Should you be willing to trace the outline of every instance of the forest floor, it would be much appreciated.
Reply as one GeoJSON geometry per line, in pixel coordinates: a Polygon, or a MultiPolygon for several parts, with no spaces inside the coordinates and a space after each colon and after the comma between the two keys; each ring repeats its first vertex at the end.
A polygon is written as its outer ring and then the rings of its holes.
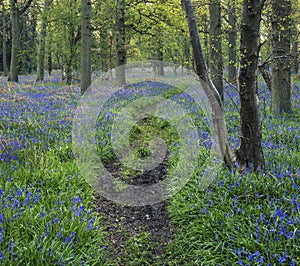
{"type": "MultiPolygon", "coordinates": [[[[51,80],[47,83],[36,83],[33,76],[20,76],[20,83],[10,83],[3,79],[0,91],[0,264],[5,266],[16,265],[69,265],[134,266],[149,265],[153,266],[200,265],[300,265],[300,117],[300,79],[294,80],[292,98],[293,112],[289,114],[273,114],[270,110],[270,93],[260,82],[259,95],[262,104],[262,142],[266,163],[266,171],[262,173],[229,171],[219,166],[213,181],[206,189],[201,188],[202,172],[196,171],[183,188],[167,200],[155,204],[138,207],[123,206],[98,195],[81,173],[73,153],[72,136],[73,118],[80,96],[79,86],[67,86],[61,82],[51,80]]],[[[131,172],[110,160],[111,152],[104,143],[103,154],[109,163],[104,166],[115,177],[125,178],[129,184],[140,185],[157,183],[178,162],[174,159],[160,164],[152,170],[129,178],[131,172]]],[[[239,97],[236,89],[226,86],[225,109],[230,141],[235,149],[239,144],[239,97]]],[[[149,125],[137,124],[140,129],[151,128],[162,135],[175,136],[172,128],[158,120],[149,121],[149,125]]],[[[200,120],[197,137],[203,145],[200,159],[209,158],[205,143],[208,139],[207,120],[200,120]]],[[[179,99],[190,105],[190,100],[180,93],[179,99]]],[[[139,140],[140,136],[133,132],[132,136],[139,140]]],[[[199,119],[206,117],[199,113],[199,119]]]]}

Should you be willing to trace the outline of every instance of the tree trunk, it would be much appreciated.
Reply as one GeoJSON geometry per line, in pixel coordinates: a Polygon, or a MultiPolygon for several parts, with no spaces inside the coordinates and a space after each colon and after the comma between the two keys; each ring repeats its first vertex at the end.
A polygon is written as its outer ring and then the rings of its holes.
{"type": "Polygon", "coordinates": [[[298,48],[299,50],[298,46],[299,47],[298,37],[295,37],[292,43],[292,53],[291,51],[292,56],[292,60],[293,60],[292,64],[292,68],[291,73],[296,74],[300,73],[299,72],[299,55],[298,48]]]}
{"type": "Polygon", "coordinates": [[[12,37],[11,54],[10,70],[9,74],[8,81],[17,82],[18,82],[19,64],[19,58],[18,60],[20,45],[20,33],[19,16],[25,12],[28,8],[33,0],[27,0],[22,8],[23,9],[19,9],[17,0],[11,0],[9,1],[10,5],[10,9],[11,29],[11,39],[12,37]]]}
{"type": "Polygon", "coordinates": [[[91,26],[91,16],[92,6],[91,0],[82,0],[81,21],[81,77],[80,75],[81,81],[80,85],[81,87],[81,92],[82,94],[87,90],[91,83],[91,41],[92,37],[91,26]]]}
{"type": "Polygon", "coordinates": [[[52,55],[51,51],[48,51],[47,65],[47,69],[49,74],[50,77],[52,73],[52,55]]]}
{"type": "Polygon", "coordinates": [[[53,63],[52,60],[52,56],[53,56],[51,47],[52,41],[52,33],[50,32],[48,32],[46,42],[46,68],[48,72],[49,76],[51,76],[53,67],[52,64],[53,63]]]}
{"type": "Polygon", "coordinates": [[[228,51],[228,61],[229,59],[228,66],[228,81],[231,83],[235,83],[237,79],[236,63],[237,63],[236,55],[236,51],[237,47],[236,46],[237,36],[236,19],[237,21],[236,14],[236,0],[229,0],[229,4],[228,9],[229,9],[228,14],[229,27],[228,38],[228,44],[229,42],[228,51]]]}
{"type": "Polygon", "coordinates": [[[110,40],[111,36],[109,34],[107,29],[103,26],[102,27],[100,30],[100,41],[99,46],[100,52],[99,56],[100,56],[101,67],[101,71],[106,72],[108,69],[109,61],[111,60],[110,57],[111,49],[110,44],[110,40]]]}
{"type": "Polygon", "coordinates": [[[267,63],[263,63],[259,65],[258,66],[259,70],[269,90],[272,91],[272,79],[269,71],[268,70],[269,65],[267,63]]]}
{"type": "Polygon", "coordinates": [[[11,29],[11,39],[12,37],[11,53],[10,70],[9,74],[8,81],[17,82],[18,82],[18,78],[19,66],[18,56],[20,45],[20,40],[19,19],[19,11],[17,5],[17,0],[10,0],[10,9],[11,29]]]}
{"type": "Polygon", "coordinates": [[[211,80],[209,76],[202,49],[199,36],[196,18],[195,13],[190,0],[182,0],[181,2],[186,15],[190,36],[193,51],[194,63],[196,73],[199,77],[202,85],[209,100],[210,104],[212,108],[212,113],[214,124],[215,130],[221,153],[224,157],[224,161],[230,168],[233,167],[235,160],[235,156],[233,152],[230,144],[228,140],[228,137],[221,98],[217,90],[211,80]]]}
{"type": "Polygon", "coordinates": [[[6,76],[8,75],[7,64],[7,54],[6,37],[6,11],[4,3],[4,1],[2,1],[2,17],[3,37],[2,42],[3,48],[2,46],[3,58],[2,56],[3,64],[3,72],[4,76],[6,76]]]}
{"type": "Polygon", "coordinates": [[[45,43],[47,24],[47,14],[50,4],[50,0],[44,0],[44,7],[41,24],[41,29],[39,43],[38,65],[37,68],[37,76],[36,80],[39,81],[43,81],[44,79],[44,71],[45,51],[45,43]]]}
{"type": "Polygon", "coordinates": [[[281,112],[291,112],[292,107],[291,102],[291,58],[290,54],[291,34],[291,22],[290,18],[291,12],[291,0],[277,0],[272,2],[272,47],[273,45],[272,54],[273,58],[272,63],[272,110],[274,113],[281,112]]]}
{"type": "Polygon", "coordinates": [[[292,22],[291,30],[292,32],[291,36],[292,40],[291,54],[292,58],[291,73],[294,74],[298,74],[299,72],[299,27],[298,29],[299,21],[299,10],[298,1],[293,1],[295,2],[292,2],[292,12],[291,16],[292,22]]]}
{"type": "Polygon", "coordinates": [[[201,21],[202,25],[203,23],[204,39],[204,56],[206,60],[206,64],[209,65],[210,54],[209,41],[209,34],[207,34],[209,31],[209,23],[208,16],[206,13],[202,16],[201,21]]]}
{"type": "Polygon", "coordinates": [[[69,62],[67,62],[65,70],[66,71],[65,75],[66,73],[66,83],[67,85],[71,85],[72,81],[72,59],[70,59],[69,62]]]}
{"type": "Polygon", "coordinates": [[[241,168],[242,169],[253,166],[254,170],[260,169],[264,169],[265,165],[261,141],[262,134],[261,129],[261,124],[259,114],[259,105],[257,91],[257,73],[259,49],[259,33],[262,9],[264,4],[264,0],[243,0],[243,7],[241,27],[240,52],[239,91],[241,108],[240,109],[241,129],[240,146],[237,152],[237,160],[241,168]]]}
{"type": "Polygon", "coordinates": [[[222,43],[221,20],[221,6],[219,0],[214,0],[209,4],[210,24],[209,30],[210,34],[210,54],[209,67],[211,74],[212,80],[221,97],[222,101],[224,97],[223,86],[223,73],[222,50],[222,43]]]}
{"type": "Polygon", "coordinates": [[[126,84],[125,71],[126,55],[125,40],[125,0],[118,0],[117,7],[116,28],[116,77],[116,81],[118,85],[124,85],[126,84]]]}
{"type": "Polygon", "coordinates": [[[157,74],[161,76],[164,76],[164,71],[163,58],[163,54],[162,45],[159,46],[161,46],[158,50],[158,60],[159,60],[157,68],[157,74]]]}

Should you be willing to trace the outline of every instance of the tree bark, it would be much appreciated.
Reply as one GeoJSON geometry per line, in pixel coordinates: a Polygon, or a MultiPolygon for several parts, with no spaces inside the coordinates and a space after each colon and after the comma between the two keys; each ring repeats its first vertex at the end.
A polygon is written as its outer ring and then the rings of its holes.
{"type": "Polygon", "coordinates": [[[268,70],[268,66],[270,66],[266,63],[261,63],[263,64],[258,65],[259,70],[269,90],[272,91],[272,79],[269,71],[268,70]]]}
{"type": "Polygon", "coordinates": [[[4,1],[2,1],[2,21],[3,33],[2,42],[2,46],[3,58],[2,56],[3,64],[3,72],[4,76],[6,76],[8,75],[7,62],[7,53],[6,36],[6,26],[7,28],[6,21],[6,11],[4,3],[4,1]]]}
{"type": "Polygon", "coordinates": [[[228,137],[221,98],[217,90],[211,80],[208,72],[200,41],[197,24],[195,13],[190,0],[181,0],[182,5],[185,12],[189,30],[190,37],[193,53],[194,61],[194,65],[196,73],[199,77],[202,85],[209,100],[212,110],[213,122],[214,120],[215,134],[216,132],[221,153],[224,157],[224,161],[230,168],[234,166],[235,160],[235,156],[233,152],[230,144],[228,140],[228,137]]]}
{"type": "Polygon", "coordinates": [[[259,50],[260,45],[259,40],[259,32],[260,28],[261,14],[264,4],[264,0],[243,0],[243,7],[241,27],[240,48],[240,60],[239,83],[240,109],[241,129],[240,146],[237,152],[237,160],[241,168],[247,168],[252,165],[254,170],[266,168],[265,167],[264,157],[261,142],[262,133],[261,130],[261,123],[259,113],[259,105],[257,91],[257,73],[259,50]]]}
{"type": "Polygon", "coordinates": [[[91,0],[82,0],[81,21],[81,77],[81,82],[80,84],[81,88],[81,92],[82,94],[87,90],[91,83],[91,42],[92,38],[91,25],[91,16],[92,6],[91,0]]]}
{"type": "Polygon", "coordinates": [[[33,0],[29,0],[26,2],[21,10],[18,8],[18,4],[17,0],[10,0],[10,14],[12,33],[11,37],[12,37],[11,55],[10,70],[9,74],[8,81],[17,82],[18,82],[19,64],[19,58],[18,60],[20,45],[20,30],[19,19],[20,15],[24,13],[30,5],[33,0]]]}
{"type": "Polygon", "coordinates": [[[100,41],[99,45],[100,53],[99,52],[101,67],[101,71],[106,72],[108,69],[109,63],[111,59],[111,52],[110,41],[111,37],[108,31],[103,25],[100,30],[100,41]]]}
{"type": "Polygon", "coordinates": [[[292,64],[292,68],[291,73],[296,74],[300,73],[299,72],[299,51],[298,53],[299,45],[298,36],[296,36],[293,41],[292,44],[292,53],[291,51],[292,56],[292,60],[293,60],[292,64]]]}
{"type": "Polygon", "coordinates": [[[52,73],[52,54],[50,50],[48,51],[47,64],[47,68],[49,75],[50,77],[52,73]]]}
{"type": "Polygon", "coordinates": [[[70,58],[69,59],[65,67],[66,83],[67,85],[71,85],[72,83],[72,71],[73,59],[72,57],[70,58]]]}
{"type": "Polygon", "coordinates": [[[205,60],[206,60],[206,64],[209,65],[210,54],[209,49],[210,51],[209,44],[209,34],[205,34],[209,32],[209,22],[208,15],[205,13],[201,18],[201,22],[199,23],[203,24],[204,38],[203,37],[204,49],[203,49],[205,60]]]}
{"type": "Polygon", "coordinates": [[[157,74],[161,76],[164,76],[164,72],[163,57],[163,52],[162,48],[163,49],[161,44],[160,43],[160,48],[158,50],[158,60],[159,60],[157,68],[157,74]]]}
{"type": "Polygon", "coordinates": [[[45,51],[45,43],[47,24],[47,14],[50,4],[50,0],[44,0],[44,7],[42,17],[41,25],[41,29],[39,43],[38,65],[37,68],[37,76],[36,80],[39,81],[43,81],[44,79],[44,71],[45,51]]]}
{"type": "Polygon", "coordinates": [[[126,58],[125,37],[125,0],[118,0],[117,7],[116,28],[116,80],[117,84],[122,86],[126,84],[125,69],[126,58]]]}
{"type": "Polygon", "coordinates": [[[236,0],[229,0],[229,4],[228,9],[229,7],[228,16],[229,25],[228,40],[229,45],[228,48],[228,61],[229,59],[228,66],[228,81],[231,83],[235,83],[237,80],[237,74],[236,67],[237,59],[236,51],[237,47],[236,46],[237,36],[236,19],[237,21],[236,14],[236,0]]]}
{"type": "Polygon", "coordinates": [[[210,54],[209,67],[211,75],[212,80],[221,97],[222,101],[224,97],[223,86],[223,70],[222,47],[222,43],[221,20],[221,6],[219,0],[214,0],[209,4],[210,24],[209,30],[210,42],[210,54]]]}
{"type": "Polygon", "coordinates": [[[299,72],[299,26],[298,28],[299,22],[299,8],[298,1],[294,1],[293,0],[291,10],[292,8],[291,14],[291,18],[292,22],[291,31],[292,32],[291,37],[292,44],[291,51],[292,60],[291,73],[294,74],[298,74],[299,72]]]}
{"type": "Polygon", "coordinates": [[[290,17],[291,13],[291,0],[277,0],[272,2],[272,47],[273,45],[272,54],[273,58],[272,63],[272,110],[274,113],[281,112],[291,112],[292,107],[291,102],[291,57],[290,53],[291,35],[291,21],[290,17]]]}
{"type": "Polygon", "coordinates": [[[20,40],[19,19],[19,11],[17,5],[17,0],[10,0],[10,9],[11,29],[11,35],[12,39],[11,52],[10,71],[9,74],[8,81],[17,82],[18,82],[18,77],[19,67],[18,56],[20,45],[20,40]]]}

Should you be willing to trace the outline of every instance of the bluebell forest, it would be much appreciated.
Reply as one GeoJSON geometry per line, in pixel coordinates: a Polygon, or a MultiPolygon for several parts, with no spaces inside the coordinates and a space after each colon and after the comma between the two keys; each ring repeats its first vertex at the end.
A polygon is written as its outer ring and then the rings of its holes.
{"type": "Polygon", "coordinates": [[[257,265],[300,265],[300,76],[299,72],[300,2],[296,0],[59,0],[1,0],[0,9],[0,265],[104,265],[136,266],[257,265]]]}

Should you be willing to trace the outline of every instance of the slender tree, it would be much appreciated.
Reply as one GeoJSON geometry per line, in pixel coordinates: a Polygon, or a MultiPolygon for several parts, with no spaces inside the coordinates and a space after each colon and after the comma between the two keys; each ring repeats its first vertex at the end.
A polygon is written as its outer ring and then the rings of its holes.
{"type": "Polygon", "coordinates": [[[3,26],[2,35],[2,48],[3,58],[2,56],[3,64],[3,72],[4,76],[6,76],[8,75],[7,64],[7,53],[6,36],[6,29],[7,25],[6,18],[6,8],[3,0],[2,3],[2,28],[3,26]]]}
{"type": "Polygon", "coordinates": [[[265,167],[264,159],[261,141],[262,136],[261,127],[261,123],[259,113],[259,104],[257,92],[257,73],[260,42],[260,34],[259,36],[261,15],[265,0],[243,0],[243,5],[240,42],[240,60],[239,81],[240,109],[241,129],[240,146],[237,152],[237,159],[241,167],[248,167],[251,163],[255,170],[259,168],[264,169],[265,167]]]}
{"type": "Polygon", "coordinates": [[[47,35],[49,36],[47,43],[52,53],[48,53],[51,64],[53,58],[53,63],[60,67],[62,75],[62,79],[67,81],[66,82],[69,86],[72,82],[74,72],[80,67],[80,51],[79,53],[81,36],[81,2],[77,0],[61,0],[57,1],[54,1],[49,10],[49,19],[51,16],[51,23],[49,23],[47,35]]]}
{"type": "Polygon", "coordinates": [[[220,96],[213,84],[208,73],[200,42],[195,15],[192,7],[191,0],[181,0],[186,14],[190,34],[190,38],[192,46],[196,72],[204,88],[212,107],[213,119],[221,151],[224,156],[224,160],[227,165],[231,166],[238,161],[241,171],[252,164],[255,170],[259,168],[264,169],[264,160],[261,142],[261,126],[259,117],[257,91],[257,78],[256,74],[259,48],[259,32],[261,16],[261,12],[264,4],[264,0],[243,0],[243,11],[241,33],[241,59],[240,63],[241,67],[239,76],[241,107],[240,113],[241,117],[241,144],[235,156],[229,143],[228,138],[223,110],[220,96]]]}
{"type": "Polygon", "coordinates": [[[20,8],[17,0],[10,0],[10,15],[12,32],[11,35],[12,40],[11,53],[10,71],[9,74],[8,81],[17,82],[18,82],[19,63],[19,59],[20,39],[20,28],[19,21],[20,17],[29,7],[33,0],[27,0],[21,9],[20,8]]]}
{"type": "Polygon", "coordinates": [[[229,60],[228,67],[228,81],[232,83],[235,83],[237,79],[237,74],[236,67],[237,57],[236,53],[237,45],[236,47],[237,37],[237,29],[236,22],[237,24],[236,9],[236,0],[229,0],[228,7],[228,21],[229,25],[228,38],[228,62],[229,60]]]}
{"type": "Polygon", "coordinates": [[[273,57],[272,66],[272,108],[273,112],[290,112],[292,107],[291,104],[291,57],[290,53],[291,37],[291,0],[277,0],[272,2],[272,43],[273,49],[272,53],[273,57]]]}
{"type": "Polygon", "coordinates": [[[37,72],[37,76],[36,80],[39,81],[43,81],[44,79],[45,51],[45,44],[46,32],[48,20],[47,18],[49,6],[50,6],[51,0],[44,0],[44,7],[42,15],[41,26],[40,34],[39,39],[39,46],[38,61],[37,72]]]}
{"type": "Polygon", "coordinates": [[[12,40],[11,53],[10,70],[8,80],[9,81],[17,82],[18,80],[18,74],[19,68],[18,55],[20,44],[19,20],[19,19],[17,3],[17,0],[10,0],[10,9],[11,29],[12,27],[11,34],[12,40]]]}
{"type": "Polygon", "coordinates": [[[299,32],[299,28],[298,26],[300,21],[299,6],[299,2],[298,0],[294,0],[293,2],[292,0],[292,4],[291,21],[292,19],[291,26],[291,54],[292,58],[291,73],[294,74],[298,74],[299,72],[299,39],[300,35],[299,32]]]}
{"type": "Polygon", "coordinates": [[[126,55],[125,40],[125,7],[126,5],[125,0],[117,0],[117,4],[116,25],[116,68],[116,80],[119,85],[123,85],[126,83],[125,72],[126,55]]]}
{"type": "Polygon", "coordinates": [[[270,91],[272,91],[272,78],[270,73],[268,69],[269,68],[269,64],[268,60],[264,62],[259,62],[258,68],[267,86],[270,91]]]}
{"type": "Polygon", "coordinates": [[[47,49],[46,58],[46,67],[50,77],[52,73],[52,67],[53,69],[52,63],[53,65],[52,58],[52,34],[50,31],[50,35],[48,32],[47,37],[47,41],[46,43],[47,47],[46,51],[47,49]]]}
{"type": "Polygon", "coordinates": [[[91,0],[82,0],[81,19],[81,85],[81,93],[83,93],[87,90],[91,83],[91,51],[92,31],[91,19],[92,5],[91,0]]]}
{"type": "Polygon", "coordinates": [[[209,3],[210,25],[209,29],[210,43],[210,50],[209,67],[211,74],[212,80],[223,101],[224,96],[223,87],[223,70],[222,47],[222,42],[221,19],[221,5],[219,0],[214,0],[209,3]]]}
{"type": "Polygon", "coordinates": [[[81,40],[80,19],[80,14],[78,10],[78,4],[77,0],[71,0],[70,3],[70,13],[68,14],[68,18],[70,25],[67,29],[68,33],[68,52],[65,56],[64,60],[65,64],[66,78],[67,80],[66,82],[69,86],[72,82],[73,74],[73,69],[75,65],[76,56],[77,52],[77,45],[80,41],[81,40]]]}
{"type": "Polygon", "coordinates": [[[163,55],[164,57],[163,50],[163,45],[161,41],[159,41],[159,47],[157,53],[157,59],[159,60],[157,68],[157,74],[161,76],[165,75],[164,74],[163,55]]]}
{"type": "Polygon", "coordinates": [[[205,56],[206,54],[206,64],[209,65],[210,54],[209,39],[209,21],[207,13],[206,13],[202,15],[201,20],[201,24],[203,25],[203,29],[204,37],[203,35],[204,42],[203,40],[204,45],[204,49],[203,50],[205,56]]]}
{"type": "Polygon", "coordinates": [[[291,53],[292,57],[292,68],[291,72],[294,74],[298,74],[299,72],[299,40],[299,33],[297,32],[292,36],[293,38],[292,45],[292,49],[291,53]]]}
{"type": "Polygon", "coordinates": [[[194,10],[192,6],[191,0],[181,0],[182,5],[185,12],[188,25],[193,53],[194,62],[194,66],[196,73],[199,77],[202,85],[208,97],[211,106],[215,129],[220,147],[221,152],[224,157],[224,161],[229,167],[233,167],[235,160],[235,156],[233,152],[230,144],[228,140],[228,137],[222,104],[222,100],[209,75],[207,67],[203,53],[198,30],[197,22],[194,10]]]}

